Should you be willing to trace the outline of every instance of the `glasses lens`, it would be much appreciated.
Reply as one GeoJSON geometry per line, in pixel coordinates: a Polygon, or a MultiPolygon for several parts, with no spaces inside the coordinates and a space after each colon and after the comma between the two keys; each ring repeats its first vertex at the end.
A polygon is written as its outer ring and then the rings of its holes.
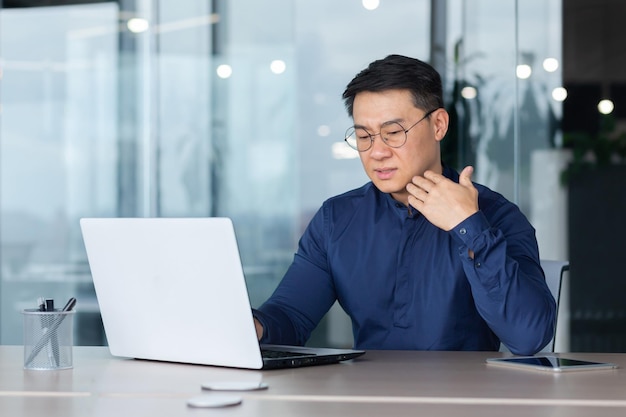
{"type": "Polygon", "coordinates": [[[403,146],[407,139],[406,131],[401,125],[396,122],[389,122],[384,124],[381,128],[381,136],[388,146],[396,148],[403,146]]]}
{"type": "Polygon", "coordinates": [[[365,130],[361,128],[355,128],[353,127],[348,129],[346,133],[345,139],[349,146],[356,150],[360,151],[364,151],[370,148],[372,140],[370,134],[365,130]]]}

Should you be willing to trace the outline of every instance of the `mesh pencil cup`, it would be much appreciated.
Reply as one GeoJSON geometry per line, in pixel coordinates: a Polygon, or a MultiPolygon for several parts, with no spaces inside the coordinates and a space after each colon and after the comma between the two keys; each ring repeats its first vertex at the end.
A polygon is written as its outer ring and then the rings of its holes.
{"type": "Polygon", "coordinates": [[[24,322],[24,368],[36,370],[53,370],[68,369],[73,367],[73,319],[74,311],[41,311],[37,309],[24,309],[23,314],[24,322]]]}

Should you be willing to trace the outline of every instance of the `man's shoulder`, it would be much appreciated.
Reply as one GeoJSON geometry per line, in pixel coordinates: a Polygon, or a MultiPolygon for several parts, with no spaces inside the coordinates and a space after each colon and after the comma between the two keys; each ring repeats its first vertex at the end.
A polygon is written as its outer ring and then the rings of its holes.
{"type": "Polygon", "coordinates": [[[310,222],[305,236],[317,236],[317,239],[330,236],[331,230],[335,229],[351,222],[355,216],[365,216],[380,205],[376,203],[377,195],[381,193],[374,187],[372,183],[367,183],[360,187],[329,198],[325,200],[310,222]]]}
{"type": "Polygon", "coordinates": [[[386,200],[390,197],[379,190],[370,182],[369,182],[360,187],[329,198],[323,203],[320,214],[324,215],[326,219],[332,222],[340,222],[349,221],[355,217],[370,216],[382,210],[386,210],[388,204],[386,200]]]}
{"type": "Polygon", "coordinates": [[[491,224],[495,226],[502,227],[505,225],[517,225],[517,227],[530,225],[526,217],[515,203],[509,200],[501,194],[483,185],[474,183],[479,193],[479,207],[491,224]]]}
{"type": "MultiPolygon", "coordinates": [[[[488,212],[495,211],[501,208],[511,207],[516,208],[517,206],[501,194],[478,182],[472,181],[479,194],[479,208],[484,212],[488,212]]],[[[459,182],[459,173],[454,169],[445,165],[444,164],[443,172],[445,176],[455,182],[459,182]]]]}
{"type": "Polygon", "coordinates": [[[478,183],[474,183],[474,185],[478,191],[479,195],[479,205],[482,209],[491,208],[495,208],[510,205],[517,206],[500,193],[495,191],[484,185],[478,183]]]}
{"type": "Polygon", "coordinates": [[[364,199],[377,197],[380,192],[378,190],[371,182],[369,182],[358,188],[347,191],[341,194],[336,195],[327,199],[324,203],[326,205],[335,205],[350,204],[357,203],[364,199]]]}

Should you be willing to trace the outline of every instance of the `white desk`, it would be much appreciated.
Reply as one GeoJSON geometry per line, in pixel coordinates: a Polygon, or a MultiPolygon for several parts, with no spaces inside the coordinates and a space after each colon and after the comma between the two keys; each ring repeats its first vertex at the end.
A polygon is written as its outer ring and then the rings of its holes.
{"type": "Polygon", "coordinates": [[[285,370],[255,371],[112,358],[105,347],[77,347],[74,351],[74,369],[61,371],[26,371],[22,369],[23,355],[21,346],[0,346],[0,416],[47,416],[171,416],[217,414],[232,416],[414,416],[422,415],[505,416],[626,416],[626,354],[563,354],[573,358],[615,362],[622,367],[616,370],[556,374],[491,367],[484,363],[485,358],[503,355],[495,352],[414,352],[370,351],[360,359],[342,364],[285,370]],[[206,380],[264,380],[269,386],[268,390],[237,393],[244,398],[241,405],[220,409],[193,409],[186,406],[186,399],[202,393],[200,384],[206,380]]]}

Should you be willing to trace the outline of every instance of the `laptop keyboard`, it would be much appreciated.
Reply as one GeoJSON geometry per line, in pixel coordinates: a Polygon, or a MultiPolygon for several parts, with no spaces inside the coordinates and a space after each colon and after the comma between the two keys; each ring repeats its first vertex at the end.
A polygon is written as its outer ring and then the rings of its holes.
{"type": "Polygon", "coordinates": [[[284,351],[270,350],[266,350],[262,349],[261,352],[263,358],[270,358],[270,359],[290,357],[296,357],[315,356],[312,354],[306,353],[292,352],[284,351]]]}

